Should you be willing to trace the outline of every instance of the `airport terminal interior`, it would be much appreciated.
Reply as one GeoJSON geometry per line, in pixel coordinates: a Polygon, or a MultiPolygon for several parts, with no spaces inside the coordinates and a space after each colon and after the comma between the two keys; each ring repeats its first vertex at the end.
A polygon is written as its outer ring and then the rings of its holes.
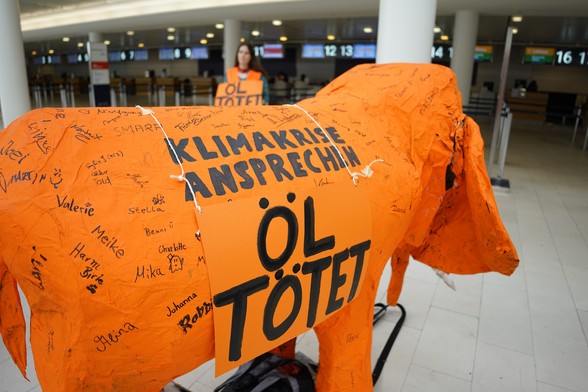
{"type": "MultiPolygon", "coordinates": [[[[437,0],[434,28],[431,34],[431,62],[451,68],[456,15],[460,10],[476,11],[477,29],[469,95],[462,109],[479,124],[488,157],[496,131],[509,133],[503,154],[487,166],[502,219],[518,253],[521,264],[510,277],[494,273],[447,276],[454,288],[426,265],[411,259],[399,301],[407,311],[406,319],[374,390],[408,392],[501,391],[588,392],[588,117],[588,5],[583,1],[522,0],[483,2],[437,0]],[[506,110],[496,113],[500,99],[504,99],[506,110]],[[506,75],[501,96],[502,75],[506,68],[506,75]],[[506,43],[510,31],[512,44],[506,43]]],[[[25,61],[31,109],[47,107],[85,107],[93,103],[87,42],[90,32],[108,47],[109,98],[111,106],[196,106],[213,104],[217,86],[224,81],[223,35],[229,21],[238,20],[240,38],[251,43],[268,74],[271,105],[291,104],[313,96],[333,79],[359,64],[377,62],[379,1],[252,1],[244,6],[237,1],[219,2],[209,1],[197,11],[167,11],[124,18],[59,25],[59,15],[90,7],[110,7],[134,1],[19,0],[25,61]],[[42,26],[41,18],[48,14],[57,26],[42,26]]],[[[28,381],[23,378],[4,345],[0,342],[0,392],[41,391],[28,341],[28,381]]],[[[189,391],[212,391],[233,373],[215,377],[213,360],[174,380],[189,391]]],[[[392,306],[374,327],[371,361],[375,362],[401,312],[392,306]]],[[[296,352],[319,364],[317,336],[311,330],[297,337],[296,352]]],[[[384,302],[392,270],[387,266],[378,290],[378,302],[384,302]]],[[[2,116],[0,129],[9,126],[2,116]]]]}

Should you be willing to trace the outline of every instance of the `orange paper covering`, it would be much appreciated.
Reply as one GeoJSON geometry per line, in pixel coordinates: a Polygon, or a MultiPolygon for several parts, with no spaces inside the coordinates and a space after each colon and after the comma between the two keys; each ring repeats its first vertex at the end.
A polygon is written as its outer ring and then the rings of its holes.
{"type": "MultiPolygon", "coordinates": [[[[300,102],[298,107],[280,106],[152,108],[154,116],[135,108],[38,109],[13,122],[0,137],[0,333],[23,375],[26,364],[25,331],[15,280],[25,293],[31,307],[31,342],[40,386],[47,391],[157,391],[169,381],[210,360],[214,356],[213,310],[222,293],[211,293],[209,272],[224,262],[207,256],[207,240],[231,248],[235,238],[199,225],[199,217],[228,204],[268,198],[273,205],[289,206],[275,198],[293,193],[302,199],[347,184],[347,193],[366,192],[371,231],[359,289],[354,298],[314,328],[319,339],[320,365],[317,391],[368,391],[372,389],[370,357],[374,298],[381,273],[392,254],[393,272],[389,301],[395,303],[409,255],[445,272],[466,274],[495,271],[510,275],[518,264],[517,254],[500,219],[483,162],[483,144],[476,123],[461,112],[461,100],[452,71],[436,65],[389,64],[359,66],[339,77],[312,98],[300,102]],[[352,172],[371,176],[355,175],[357,185],[350,186],[352,172]],[[197,205],[184,178],[194,187],[197,205]]],[[[350,288],[337,290],[337,275],[352,279],[349,268],[335,273],[331,262],[324,269],[324,289],[346,302],[350,288]]],[[[314,237],[317,241],[328,236],[318,219],[314,237]]],[[[270,256],[276,259],[283,244],[267,245],[270,256]]],[[[241,272],[236,266],[224,270],[228,279],[241,272]]],[[[300,222],[304,213],[296,206],[291,209],[300,222]]],[[[246,256],[242,265],[260,264],[246,256]]],[[[279,313],[273,326],[280,324],[285,313],[279,313]]],[[[277,223],[267,230],[286,231],[277,223]]],[[[355,226],[357,218],[348,218],[346,225],[355,226]]],[[[348,268],[351,257],[340,264],[348,268]]],[[[301,263],[315,260],[305,256],[301,263]]],[[[297,274],[288,268],[283,274],[297,274]]],[[[261,226],[254,220],[253,231],[261,226]]]]}

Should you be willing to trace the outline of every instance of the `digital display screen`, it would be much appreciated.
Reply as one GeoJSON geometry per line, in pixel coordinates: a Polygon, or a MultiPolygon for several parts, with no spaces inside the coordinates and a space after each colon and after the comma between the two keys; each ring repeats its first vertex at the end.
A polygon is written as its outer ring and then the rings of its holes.
{"type": "Polygon", "coordinates": [[[109,62],[117,62],[121,61],[120,58],[120,51],[116,50],[118,51],[109,51],[108,54],[108,58],[109,62]]]}
{"type": "Polygon", "coordinates": [[[318,58],[357,59],[376,59],[376,43],[325,43],[323,44],[302,44],[302,56],[300,57],[309,59],[318,58]]]}
{"type": "Polygon", "coordinates": [[[171,60],[194,59],[208,59],[208,52],[207,47],[176,47],[172,48],[159,48],[159,60],[171,60]]]}
{"type": "Polygon", "coordinates": [[[353,44],[353,58],[360,59],[376,59],[376,43],[370,43],[368,44],[353,44]]]}
{"type": "Polygon", "coordinates": [[[354,48],[352,44],[325,44],[323,47],[325,57],[330,58],[353,58],[354,48]]]}
{"type": "Polygon", "coordinates": [[[325,58],[325,55],[323,49],[323,44],[303,44],[302,47],[302,58],[311,59],[321,58],[325,58]]]}
{"type": "Polygon", "coordinates": [[[172,48],[160,48],[159,51],[159,60],[173,60],[174,58],[174,49],[172,48]]]}
{"type": "Polygon", "coordinates": [[[136,49],[138,50],[134,50],[134,61],[147,61],[148,59],[148,50],[146,49],[136,49]]]}
{"type": "Polygon", "coordinates": [[[588,48],[558,48],[555,52],[555,65],[574,66],[584,66],[588,65],[588,48]]]}
{"type": "Polygon", "coordinates": [[[477,62],[492,62],[493,58],[493,47],[489,45],[477,45],[475,48],[474,56],[474,60],[477,62]]]}
{"type": "Polygon", "coordinates": [[[71,54],[67,54],[67,63],[69,64],[82,63],[87,63],[88,61],[88,54],[86,53],[75,53],[71,54]]]}
{"type": "Polygon", "coordinates": [[[188,47],[175,47],[173,50],[173,59],[191,59],[192,57],[192,48],[188,47]]]}
{"type": "Polygon", "coordinates": [[[275,44],[254,45],[253,49],[256,57],[266,59],[282,59],[284,56],[283,46],[280,42],[275,44]]]}
{"type": "Polygon", "coordinates": [[[266,59],[282,59],[284,56],[283,49],[283,45],[278,43],[276,44],[264,44],[263,46],[263,50],[262,57],[266,59]]]}
{"type": "Polygon", "coordinates": [[[109,51],[109,62],[117,62],[138,61],[144,61],[148,59],[148,51],[145,49],[131,50],[123,50],[109,51]]]}
{"type": "Polygon", "coordinates": [[[197,47],[192,47],[191,50],[191,59],[197,59],[195,60],[203,59],[207,59],[209,58],[208,49],[206,46],[199,46],[197,47]]]}
{"type": "Polygon", "coordinates": [[[431,54],[431,58],[433,62],[450,62],[453,53],[453,49],[450,45],[446,44],[437,44],[432,47],[431,54]]]}
{"type": "Polygon", "coordinates": [[[525,47],[524,52],[523,63],[528,64],[546,64],[551,65],[554,63],[555,55],[555,48],[541,47],[525,47]]]}
{"type": "Polygon", "coordinates": [[[33,58],[33,63],[36,65],[45,65],[56,64],[60,64],[60,56],[58,55],[47,55],[43,56],[37,56],[33,58]]]}

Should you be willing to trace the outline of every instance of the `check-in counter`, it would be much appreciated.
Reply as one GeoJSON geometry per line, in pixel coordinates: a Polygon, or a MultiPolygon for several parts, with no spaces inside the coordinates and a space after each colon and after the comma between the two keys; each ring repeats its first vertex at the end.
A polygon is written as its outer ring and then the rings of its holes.
{"type": "Polygon", "coordinates": [[[547,102],[548,104],[549,94],[544,92],[528,92],[515,96],[511,91],[507,93],[505,98],[513,114],[513,119],[520,120],[538,121],[542,122],[546,121],[547,102]]]}

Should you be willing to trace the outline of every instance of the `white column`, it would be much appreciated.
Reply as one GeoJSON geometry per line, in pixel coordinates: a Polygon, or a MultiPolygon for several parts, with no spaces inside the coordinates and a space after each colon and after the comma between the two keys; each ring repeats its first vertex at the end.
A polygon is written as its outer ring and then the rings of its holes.
{"type": "Polygon", "coordinates": [[[18,0],[4,0],[0,6],[0,52],[3,56],[3,59],[0,63],[0,103],[4,126],[8,126],[11,122],[31,109],[24,50],[20,21],[20,13],[18,0]]]}
{"type": "Polygon", "coordinates": [[[224,32],[224,69],[225,71],[235,65],[235,58],[238,47],[240,43],[241,33],[241,21],[233,19],[226,19],[224,25],[225,23],[224,32]]]}
{"type": "Polygon", "coordinates": [[[103,37],[101,33],[93,32],[89,32],[88,37],[87,50],[89,59],[90,85],[90,106],[111,106],[110,81],[108,66],[108,47],[103,41],[103,37]]]}
{"type": "Polygon", "coordinates": [[[430,63],[434,34],[433,30],[435,23],[436,8],[437,0],[414,0],[408,1],[386,0],[380,0],[379,11],[377,47],[376,63],[406,62],[413,63],[430,63]]]}
{"type": "Polygon", "coordinates": [[[103,41],[103,37],[102,33],[96,32],[89,32],[88,35],[88,41],[91,42],[97,42],[102,43],[103,41]]]}
{"type": "Polygon", "coordinates": [[[462,104],[467,104],[469,101],[474,64],[474,55],[478,30],[479,15],[477,11],[465,10],[461,10],[456,13],[453,35],[453,53],[451,61],[451,68],[457,76],[458,87],[462,95],[462,104]]]}

